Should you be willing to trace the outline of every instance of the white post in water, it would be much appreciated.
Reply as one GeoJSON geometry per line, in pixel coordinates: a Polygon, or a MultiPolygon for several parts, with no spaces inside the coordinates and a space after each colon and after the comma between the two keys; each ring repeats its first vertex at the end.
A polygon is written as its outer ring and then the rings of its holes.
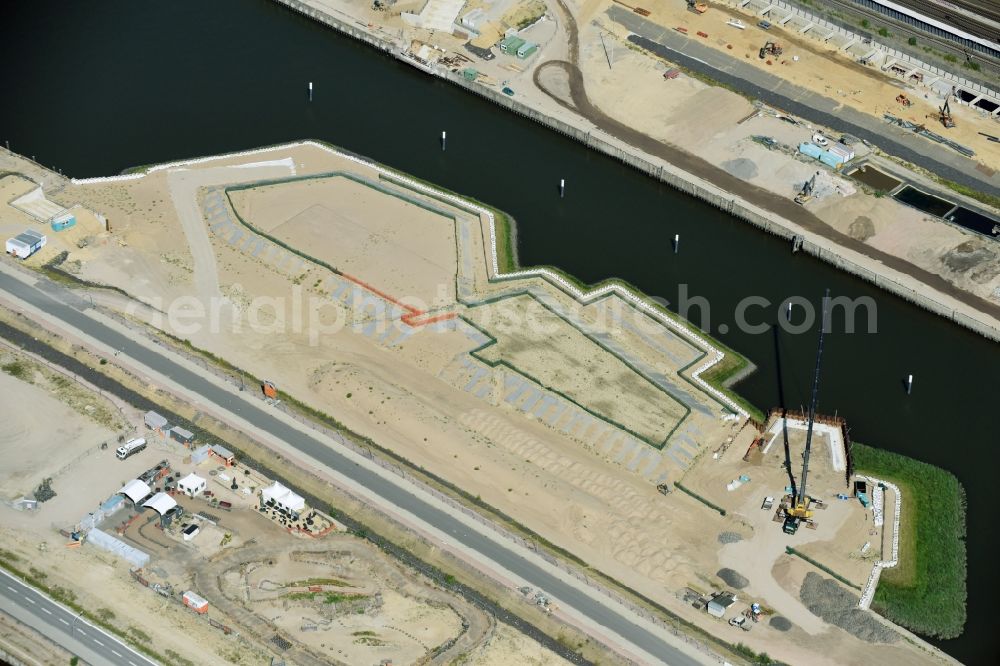
{"type": "Polygon", "coordinates": [[[674,240],[673,243],[674,248],[674,253],[677,254],[679,253],[679,234],[675,234],[674,240]]]}
{"type": "Polygon", "coordinates": [[[786,315],[786,319],[789,321],[791,320],[792,312],[792,302],[789,301],[787,305],[786,315]]]}
{"type": "Polygon", "coordinates": [[[441,136],[441,146],[443,153],[446,149],[446,131],[442,131],[441,136]]]}
{"type": "Polygon", "coordinates": [[[561,179],[560,182],[560,198],[564,198],[565,188],[565,179],[561,179]]]}
{"type": "Polygon", "coordinates": [[[313,83],[311,80],[308,84],[308,88],[309,102],[313,101],[313,83]]]}
{"type": "Polygon", "coordinates": [[[910,395],[912,391],[913,378],[913,374],[909,374],[907,379],[906,386],[906,391],[907,395],[910,395]]]}

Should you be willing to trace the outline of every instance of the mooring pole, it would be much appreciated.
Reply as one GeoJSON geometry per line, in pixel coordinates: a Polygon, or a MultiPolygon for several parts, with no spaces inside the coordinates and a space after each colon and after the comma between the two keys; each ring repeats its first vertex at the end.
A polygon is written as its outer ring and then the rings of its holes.
{"type": "Polygon", "coordinates": [[[565,179],[560,179],[560,198],[564,198],[565,190],[565,179]]]}
{"type": "Polygon", "coordinates": [[[673,241],[673,245],[674,253],[677,254],[679,253],[679,234],[675,234],[673,241]]]}
{"type": "Polygon", "coordinates": [[[441,136],[441,147],[443,153],[446,149],[446,131],[442,131],[441,136]]]}
{"type": "Polygon", "coordinates": [[[308,84],[308,91],[309,101],[312,102],[313,100],[313,83],[311,80],[308,84]]]}
{"type": "Polygon", "coordinates": [[[910,395],[912,391],[913,378],[913,374],[909,374],[906,383],[906,391],[907,395],[910,395]]]}

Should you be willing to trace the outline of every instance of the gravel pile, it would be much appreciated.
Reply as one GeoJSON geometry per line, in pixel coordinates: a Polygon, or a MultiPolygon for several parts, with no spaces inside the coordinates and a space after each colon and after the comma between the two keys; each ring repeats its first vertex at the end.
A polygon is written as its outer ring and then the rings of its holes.
{"type": "Polygon", "coordinates": [[[893,643],[899,639],[899,635],[878,621],[872,614],[857,607],[859,596],[845,589],[833,579],[825,578],[814,572],[809,572],[804,579],[800,592],[800,599],[812,613],[820,617],[825,621],[843,629],[858,638],[870,643],[893,643]]]}
{"type": "Polygon", "coordinates": [[[769,624],[772,628],[782,632],[788,632],[793,626],[790,620],[781,616],[775,616],[770,619],[769,624]]]}
{"type": "Polygon", "coordinates": [[[743,540],[741,535],[737,533],[733,532],[723,532],[718,535],[718,539],[719,543],[726,544],[735,543],[743,540]]]}
{"type": "Polygon", "coordinates": [[[738,590],[743,589],[749,584],[748,579],[735,570],[728,568],[722,568],[717,572],[717,576],[725,582],[727,586],[731,587],[738,590]]]}

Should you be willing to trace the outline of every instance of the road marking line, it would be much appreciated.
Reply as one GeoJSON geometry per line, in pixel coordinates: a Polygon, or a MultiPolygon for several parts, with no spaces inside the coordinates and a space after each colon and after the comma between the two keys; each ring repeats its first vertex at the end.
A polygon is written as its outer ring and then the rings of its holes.
{"type": "Polygon", "coordinates": [[[36,604],[37,602],[26,595],[22,595],[27,601],[33,604],[36,604]]]}
{"type": "Polygon", "coordinates": [[[128,663],[132,666],[139,666],[134,662],[130,660],[129,661],[128,663]]]}
{"type": "Polygon", "coordinates": [[[58,618],[60,622],[61,622],[66,625],[69,626],[69,622],[64,619],[60,618],[58,618]]]}
{"type": "Polygon", "coordinates": [[[6,588],[13,592],[17,592],[18,591],[14,588],[8,585],[7,584],[6,588]]]}
{"type": "Polygon", "coordinates": [[[48,609],[43,607],[41,610],[46,613],[50,615],[52,615],[52,611],[51,611],[48,609]]]}
{"type": "Polygon", "coordinates": [[[120,653],[113,649],[111,649],[111,651],[115,656],[119,657],[123,656],[120,653]]]}
{"type": "Polygon", "coordinates": [[[92,638],[93,641],[99,645],[104,646],[103,642],[102,642],[96,638],[92,638]]]}

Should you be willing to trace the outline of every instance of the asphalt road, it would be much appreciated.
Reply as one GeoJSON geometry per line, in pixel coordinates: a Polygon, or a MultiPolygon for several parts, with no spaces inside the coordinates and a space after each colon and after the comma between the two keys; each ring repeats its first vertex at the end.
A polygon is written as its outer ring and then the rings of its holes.
{"type": "Polygon", "coordinates": [[[85,315],[86,305],[63,288],[45,281],[31,287],[0,271],[0,289],[102,342],[174,381],[208,402],[239,415],[252,425],[355,481],[394,505],[402,507],[422,521],[449,535],[454,540],[521,578],[525,584],[539,588],[565,608],[571,608],[671,666],[694,666],[700,662],[634,622],[628,611],[613,601],[600,602],[515,552],[521,548],[511,543],[502,545],[471,529],[451,515],[433,506],[417,495],[351,460],[338,451],[282,421],[270,411],[243,400],[162,354],[137,343],[115,330],[85,315]]]}
{"type": "MultiPolygon", "coordinates": [[[[1000,176],[988,175],[977,170],[975,161],[964,157],[957,152],[822,95],[807,90],[671,29],[659,25],[618,6],[612,6],[606,12],[609,18],[634,33],[628,40],[668,60],[705,75],[743,94],[759,99],[767,104],[843,133],[867,140],[889,153],[927,169],[945,178],[987,193],[997,193],[1000,176]]],[[[768,38],[761,32],[761,44],[768,38]]]]}
{"type": "Polygon", "coordinates": [[[47,596],[22,582],[5,571],[0,570],[0,609],[26,625],[30,626],[93,666],[147,666],[155,663],[127,646],[113,636],[88,622],[70,609],[54,601],[47,596]]]}

